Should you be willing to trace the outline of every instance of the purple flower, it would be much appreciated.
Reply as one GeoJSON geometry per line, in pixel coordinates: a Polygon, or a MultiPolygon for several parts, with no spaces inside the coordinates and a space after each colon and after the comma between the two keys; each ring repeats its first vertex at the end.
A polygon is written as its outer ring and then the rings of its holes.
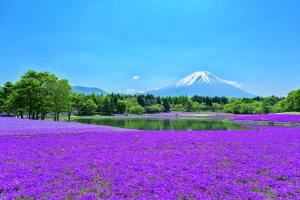
{"type": "Polygon", "coordinates": [[[300,128],[272,127],[265,127],[253,130],[211,131],[131,131],[107,127],[70,123],[0,118],[0,199],[68,199],[204,199],[266,199],[270,198],[287,199],[300,199],[300,128]]]}

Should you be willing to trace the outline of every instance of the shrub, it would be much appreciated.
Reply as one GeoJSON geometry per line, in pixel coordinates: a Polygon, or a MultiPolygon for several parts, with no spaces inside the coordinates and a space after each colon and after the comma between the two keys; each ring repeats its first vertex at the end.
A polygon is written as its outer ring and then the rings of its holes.
{"type": "Polygon", "coordinates": [[[126,111],[127,107],[126,103],[122,100],[118,100],[117,103],[117,112],[120,114],[124,114],[126,111]]]}
{"type": "Polygon", "coordinates": [[[142,106],[138,105],[134,106],[133,106],[129,108],[129,113],[134,114],[140,114],[144,113],[144,108],[142,106]]]}
{"type": "Polygon", "coordinates": [[[157,105],[147,106],[146,109],[146,113],[158,113],[163,111],[163,106],[159,104],[155,104],[157,105]]]}

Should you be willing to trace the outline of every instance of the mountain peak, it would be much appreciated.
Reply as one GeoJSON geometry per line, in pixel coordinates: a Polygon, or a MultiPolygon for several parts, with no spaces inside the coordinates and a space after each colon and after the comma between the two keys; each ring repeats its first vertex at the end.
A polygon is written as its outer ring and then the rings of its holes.
{"type": "Polygon", "coordinates": [[[159,96],[175,96],[184,95],[191,96],[195,95],[208,96],[215,96],[238,97],[252,97],[255,96],[242,90],[237,82],[228,80],[222,79],[207,71],[197,71],[193,73],[180,80],[177,84],[173,85],[163,88],[146,92],[152,94],[159,96]]]}
{"type": "Polygon", "coordinates": [[[188,86],[192,85],[196,83],[201,84],[214,84],[220,82],[221,79],[217,77],[211,73],[207,71],[197,71],[187,76],[179,81],[176,85],[176,87],[181,87],[188,86]]]}

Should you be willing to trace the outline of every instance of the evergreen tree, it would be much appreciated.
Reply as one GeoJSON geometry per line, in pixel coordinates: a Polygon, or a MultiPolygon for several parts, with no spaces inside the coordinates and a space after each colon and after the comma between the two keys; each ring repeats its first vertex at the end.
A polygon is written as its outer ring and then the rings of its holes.
{"type": "Polygon", "coordinates": [[[185,111],[189,112],[193,111],[193,106],[191,101],[188,101],[185,105],[185,111]]]}
{"type": "Polygon", "coordinates": [[[138,95],[137,98],[137,102],[140,106],[145,107],[145,96],[143,95],[138,95]]]}
{"type": "Polygon", "coordinates": [[[104,99],[103,104],[103,108],[102,110],[104,115],[111,115],[113,111],[112,108],[112,104],[110,96],[106,96],[104,99]]]}
{"type": "Polygon", "coordinates": [[[167,99],[165,98],[161,101],[163,101],[163,111],[166,112],[170,112],[170,105],[167,99]]]}

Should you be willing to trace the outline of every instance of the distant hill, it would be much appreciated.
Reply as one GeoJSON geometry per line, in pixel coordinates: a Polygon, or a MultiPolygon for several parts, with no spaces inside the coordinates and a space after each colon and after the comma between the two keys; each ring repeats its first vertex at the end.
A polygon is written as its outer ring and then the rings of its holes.
{"type": "Polygon", "coordinates": [[[104,94],[108,93],[103,90],[98,88],[92,87],[77,86],[73,86],[72,89],[73,92],[77,93],[81,93],[86,95],[90,95],[94,93],[94,94],[99,95],[106,95],[104,94]]]}
{"type": "Polygon", "coordinates": [[[216,76],[209,72],[205,71],[198,71],[193,73],[182,79],[176,84],[171,86],[155,90],[148,91],[145,93],[152,94],[158,96],[175,96],[184,95],[191,96],[195,95],[206,96],[217,96],[234,97],[238,98],[247,97],[254,97],[254,95],[240,89],[235,82],[222,79],[216,76]]]}

